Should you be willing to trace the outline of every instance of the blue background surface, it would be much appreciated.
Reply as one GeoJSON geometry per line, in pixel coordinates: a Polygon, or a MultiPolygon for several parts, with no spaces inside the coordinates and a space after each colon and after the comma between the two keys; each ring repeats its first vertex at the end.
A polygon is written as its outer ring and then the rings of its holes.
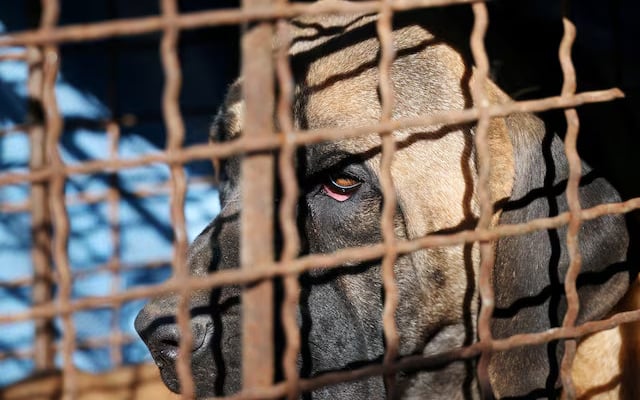
{"type": "MultiPolygon", "coordinates": [[[[166,134],[160,109],[163,80],[159,50],[160,33],[61,46],[62,65],[56,87],[58,105],[65,121],[65,129],[60,148],[65,162],[71,164],[91,160],[108,158],[110,142],[101,121],[135,117],[135,125],[123,125],[118,148],[119,158],[131,158],[155,152],[165,146],[166,134]]],[[[105,201],[89,204],[68,203],[67,207],[71,224],[69,255],[73,271],[91,270],[108,262],[116,253],[124,265],[139,265],[150,262],[164,264],[160,268],[126,270],[119,274],[119,291],[163,281],[171,275],[172,237],[168,197],[166,193],[139,198],[132,193],[136,190],[156,189],[169,179],[169,170],[165,165],[154,164],[119,171],[116,180],[120,190],[119,212],[120,248],[114,249],[109,219],[110,205],[105,201]]],[[[209,125],[229,83],[237,73],[237,28],[231,27],[185,32],[181,36],[180,51],[184,80],[180,103],[184,114],[187,134],[185,145],[206,142],[209,125]]],[[[32,275],[30,220],[29,212],[0,214],[0,283],[28,277],[32,275]]],[[[64,0],[62,5],[60,25],[157,14],[157,1],[64,0]]],[[[0,61],[0,129],[24,123],[27,111],[27,66],[21,61],[0,61]]],[[[190,241],[219,211],[217,192],[209,183],[189,185],[185,208],[190,241]]],[[[0,172],[23,172],[28,170],[29,140],[24,131],[0,136],[0,172]]],[[[133,321],[145,299],[122,304],[117,323],[122,332],[135,338],[134,342],[122,346],[123,361],[131,364],[150,360],[149,354],[133,329],[133,321]]],[[[78,341],[107,337],[112,330],[113,310],[108,308],[78,312],[73,315],[78,341]]],[[[28,29],[34,21],[27,1],[1,1],[0,6],[0,32],[10,32],[28,29]]],[[[33,322],[0,325],[0,352],[29,350],[34,342],[33,322]]],[[[113,182],[110,174],[74,175],[67,180],[66,193],[69,198],[82,194],[103,195],[113,182]]],[[[73,281],[73,297],[104,296],[110,293],[114,276],[107,271],[79,276],[73,281]]],[[[91,349],[78,349],[74,355],[75,364],[82,370],[96,372],[113,368],[109,347],[91,349]]],[[[9,288],[0,284],[0,313],[5,314],[27,310],[31,303],[31,287],[9,288]]],[[[0,387],[26,376],[33,370],[33,362],[28,358],[0,359],[0,387]]],[[[0,186],[0,203],[6,205],[17,204],[28,199],[29,185],[0,186]]],[[[211,176],[212,171],[208,161],[186,164],[186,173],[191,178],[211,176]]],[[[180,1],[182,11],[193,11],[211,7],[210,1],[180,1]]],[[[62,323],[55,320],[56,338],[61,339],[62,323]]],[[[228,1],[215,2],[217,7],[231,6],[228,1]]],[[[60,366],[62,358],[58,355],[55,362],[60,366]]],[[[4,48],[2,52],[17,50],[4,48]]]]}

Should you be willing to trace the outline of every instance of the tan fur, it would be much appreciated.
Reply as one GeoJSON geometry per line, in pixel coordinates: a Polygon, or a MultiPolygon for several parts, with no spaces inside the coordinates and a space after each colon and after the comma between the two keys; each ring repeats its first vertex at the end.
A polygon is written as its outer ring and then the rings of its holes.
{"type": "MultiPolygon", "coordinates": [[[[615,328],[590,335],[579,344],[573,366],[572,373],[577,392],[578,398],[582,400],[611,400],[618,399],[631,400],[640,398],[640,386],[638,374],[640,366],[640,322],[629,323],[615,328]]],[[[626,296],[617,307],[613,310],[612,314],[633,310],[640,309],[640,282],[636,281],[626,296]]]]}
{"type": "MultiPolygon", "coordinates": [[[[179,395],[174,394],[168,390],[161,380],[158,368],[152,364],[139,365],[122,367],[104,374],[92,374],[81,372],[77,372],[77,400],[169,400],[180,399],[179,395]]],[[[27,379],[0,390],[0,400],[51,400],[63,398],[63,380],[61,371],[55,371],[27,379]]]]}

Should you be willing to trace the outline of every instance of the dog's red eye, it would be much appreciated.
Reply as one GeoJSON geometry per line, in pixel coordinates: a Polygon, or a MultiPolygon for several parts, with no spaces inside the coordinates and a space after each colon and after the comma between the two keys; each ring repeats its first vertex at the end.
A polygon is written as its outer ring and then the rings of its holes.
{"type": "Polygon", "coordinates": [[[362,182],[354,178],[347,175],[329,175],[327,181],[323,186],[323,190],[325,194],[334,199],[341,202],[349,199],[362,184],[362,182]]]}

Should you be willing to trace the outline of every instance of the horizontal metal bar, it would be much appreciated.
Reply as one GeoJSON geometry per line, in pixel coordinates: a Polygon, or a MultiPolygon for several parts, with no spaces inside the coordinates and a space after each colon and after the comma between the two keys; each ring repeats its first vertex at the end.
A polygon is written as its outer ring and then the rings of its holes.
{"type": "MultiPolygon", "coordinates": [[[[161,31],[168,28],[191,29],[225,25],[235,25],[253,21],[272,20],[279,18],[291,18],[302,15],[313,15],[335,13],[363,13],[378,12],[381,7],[381,3],[377,1],[364,1],[351,3],[325,2],[314,4],[302,3],[280,4],[248,10],[236,9],[229,9],[184,13],[172,18],[165,18],[158,16],[135,18],[89,24],[70,25],[53,29],[41,29],[7,34],[0,36],[0,47],[89,41],[124,36],[137,35],[161,31]]],[[[481,0],[396,0],[392,7],[394,11],[402,11],[411,9],[473,3],[481,0]]]]}
{"type": "MultiPolygon", "coordinates": [[[[61,173],[68,175],[112,172],[119,169],[133,168],[156,163],[183,163],[203,159],[223,158],[239,154],[280,148],[284,140],[281,133],[264,138],[240,139],[224,143],[195,145],[168,152],[160,152],[136,158],[126,159],[98,160],[71,165],[66,165],[61,173]]],[[[479,110],[473,108],[469,109],[440,112],[431,115],[396,119],[389,122],[372,124],[350,128],[335,128],[317,129],[301,132],[294,132],[293,144],[299,146],[340,139],[362,136],[376,132],[406,129],[416,127],[425,127],[472,122],[479,118],[479,110]]],[[[498,117],[520,112],[536,112],[553,109],[560,109],[591,103],[608,101],[624,97],[624,93],[615,87],[608,90],[584,92],[573,96],[557,96],[536,100],[525,101],[489,106],[488,111],[490,117],[498,117]]],[[[29,173],[7,173],[0,177],[0,186],[42,181],[50,178],[53,173],[49,168],[29,173]]]]}
{"type": "MultiPolygon", "coordinates": [[[[471,345],[446,352],[428,356],[418,355],[413,355],[401,357],[394,363],[389,365],[379,364],[368,365],[357,369],[327,373],[314,378],[300,380],[300,390],[309,391],[323,386],[345,382],[407,370],[434,368],[454,361],[478,356],[486,344],[481,342],[477,342],[471,345]]],[[[605,320],[587,322],[581,325],[565,328],[556,328],[536,333],[518,334],[505,339],[494,339],[491,344],[494,351],[504,351],[518,347],[531,346],[563,339],[576,339],[590,334],[640,320],[640,309],[617,314],[605,320]]],[[[282,397],[288,390],[285,382],[273,385],[244,391],[224,398],[228,400],[253,399],[270,399],[282,397]]]]}
{"type": "MultiPolygon", "coordinates": [[[[338,268],[349,262],[374,260],[381,257],[387,252],[383,242],[375,245],[347,248],[326,254],[315,254],[299,258],[284,264],[276,262],[251,271],[243,271],[239,269],[232,269],[216,272],[204,277],[192,277],[184,283],[193,290],[233,285],[241,285],[266,279],[293,274],[299,274],[310,270],[338,268]]],[[[397,240],[397,254],[405,254],[425,248],[452,246],[470,242],[496,240],[502,237],[520,235],[536,231],[556,228],[568,224],[570,214],[566,212],[554,217],[537,219],[521,224],[503,224],[489,230],[469,230],[451,234],[434,234],[407,241],[397,240]]],[[[65,306],[51,305],[33,307],[27,311],[0,316],[0,324],[27,320],[95,308],[104,308],[122,302],[174,292],[181,289],[180,283],[172,279],[160,285],[132,288],[116,295],[105,297],[89,297],[76,300],[65,306]]],[[[626,213],[640,208],[640,197],[623,202],[604,204],[580,211],[581,220],[590,220],[605,215],[626,213]]]]}

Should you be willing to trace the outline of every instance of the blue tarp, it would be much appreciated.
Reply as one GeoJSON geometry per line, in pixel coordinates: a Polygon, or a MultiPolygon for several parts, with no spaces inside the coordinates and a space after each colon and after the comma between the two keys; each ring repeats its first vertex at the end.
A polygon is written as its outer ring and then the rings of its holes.
{"type": "MultiPolygon", "coordinates": [[[[60,149],[66,164],[108,158],[109,138],[99,121],[110,119],[135,119],[136,123],[123,126],[118,148],[118,157],[131,158],[155,152],[164,147],[166,136],[160,108],[163,79],[159,51],[159,34],[149,34],[138,37],[65,45],[61,47],[62,65],[56,87],[58,105],[65,120],[65,129],[60,149]]],[[[142,189],[155,190],[169,179],[167,165],[154,164],[120,171],[116,179],[121,195],[118,210],[119,249],[114,248],[110,223],[110,204],[105,201],[89,204],[69,203],[67,207],[71,224],[69,255],[73,271],[90,270],[106,263],[116,254],[123,264],[132,265],[159,261],[165,264],[161,268],[128,270],[119,274],[118,290],[161,282],[171,275],[172,235],[167,193],[140,198],[133,192],[142,189]]],[[[213,30],[183,33],[180,52],[185,80],[181,97],[181,107],[184,112],[188,143],[206,142],[208,126],[230,80],[237,73],[236,28],[220,28],[213,30]]],[[[27,211],[1,213],[0,218],[0,283],[28,277],[32,275],[30,215],[27,211]]],[[[61,24],[90,22],[158,13],[157,1],[98,1],[84,2],[73,0],[62,3],[61,24]]],[[[27,111],[27,67],[22,61],[2,61],[0,65],[0,129],[24,123],[27,111]]],[[[190,240],[215,216],[219,208],[217,193],[211,185],[202,184],[189,186],[185,209],[190,240]]],[[[0,136],[0,169],[2,173],[28,171],[29,139],[24,131],[0,136]]],[[[107,337],[113,329],[113,309],[79,311],[73,315],[78,341],[107,337]]],[[[122,346],[124,362],[135,363],[150,360],[149,353],[133,330],[133,320],[145,300],[126,302],[121,308],[116,323],[123,332],[136,338],[135,342],[122,346]]],[[[0,352],[28,350],[33,347],[34,327],[32,321],[0,325],[0,352]]],[[[66,193],[69,198],[82,194],[102,195],[115,182],[109,174],[74,175],[67,180],[66,193]]],[[[115,278],[109,271],[78,276],[73,283],[73,298],[109,295],[115,278]]],[[[34,25],[24,2],[0,2],[0,32],[20,31],[34,25]]],[[[3,314],[25,311],[31,306],[31,288],[26,286],[8,289],[0,287],[0,309],[3,314]]],[[[75,351],[74,360],[79,369],[95,372],[112,368],[109,347],[75,351]]],[[[33,369],[33,363],[28,357],[0,360],[0,387],[27,376],[33,369]]],[[[0,204],[19,204],[29,198],[29,185],[0,186],[0,204]]],[[[188,177],[209,176],[213,172],[207,161],[185,165],[188,177]]],[[[180,3],[184,11],[196,10],[207,5],[205,1],[185,1],[180,3]]],[[[55,324],[57,339],[61,337],[63,327],[59,318],[55,324]]],[[[4,48],[2,52],[17,50],[4,48]]],[[[59,354],[56,363],[61,366],[59,354]]]]}

